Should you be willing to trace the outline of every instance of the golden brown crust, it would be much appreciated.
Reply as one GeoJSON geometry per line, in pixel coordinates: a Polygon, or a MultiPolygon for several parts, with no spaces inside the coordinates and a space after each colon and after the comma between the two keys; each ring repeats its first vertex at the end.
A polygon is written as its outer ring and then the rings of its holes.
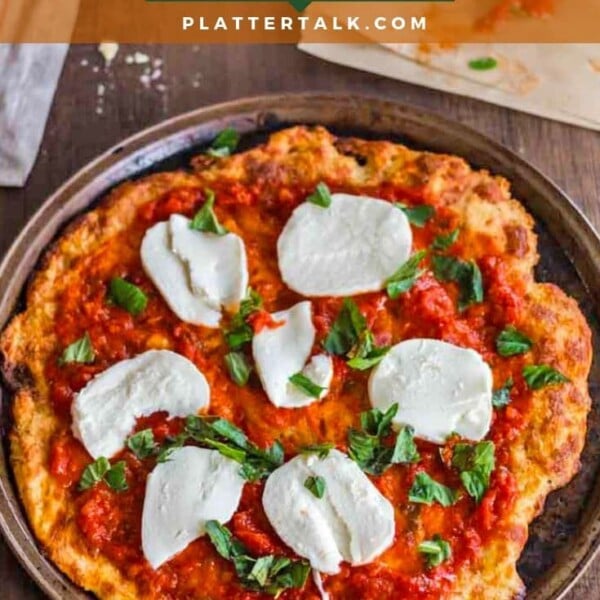
{"type": "Polygon", "coordinates": [[[296,127],[274,134],[265,145],[227,159],[212,160],[202,156],[195,160],[196,175],[181,173],[160,174],[122,185],[96,208],[72,225],[48,252],[28,291],[26,311],[14,318],[0,339],[4,373],[16,390],[13,407],[15,425],[11,433],[11,460],[20,494],[35,535],[52,560],[75,582],[102,597],[134,598],[139,590],[101,554],[94,554],[84,542],[75,524],[72,506],[66,501],[66,492],[47,471],[49,442],[61,426],[50,405],[42,366],[57,346],[53,328],[57,298],[76,274],[72,267],[81,258],[97,249],[129,226],[137,208],[175,187],[208,184],[224,180],[247,182],[267,181],[266,191],[276,203],[286,186],[301,186],[309,189],[321,180],[368,189],[387,184],[408,188],[421,185],[429,201],[450,210],[462,226],[461,238],[470,258],[480,258],[491,253],[502,256],[508,268],[523,281],[527,291],[522,329],[535,341],[536,361],[551,364],[569,377],[573,383],[534,392],[530,424],[515,441],[511,453],[511,469],[519,485],[518,501],[502,538],[496,536],[477,563],[462,567],[450,598],[514,598],[524,590],[515,565],[526,539],[528,524],[541,509],[548,492],[568,482],[578,469],[590,403],[586,384],[592,356],[590,331],[576,303],[553,285],[534,283],[533,270],[538,258],[532,218],[518,201],[511,198],[508,181],[483,171],[473,171],[462,159],[452,156],[416,152],[389,142],[336,139],[323,128],[296,127]]]}

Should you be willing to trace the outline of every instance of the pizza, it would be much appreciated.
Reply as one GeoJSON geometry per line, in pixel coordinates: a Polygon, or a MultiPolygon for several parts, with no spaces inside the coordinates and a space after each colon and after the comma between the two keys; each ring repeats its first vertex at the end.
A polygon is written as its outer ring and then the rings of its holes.
{"type": "Polygon", "coordinates": [[[237,133],[227,128],[186,170],[159,173],[123,184],[67,228],[48,251],[30,281],[24,311],[13,318],[0,339],[4,375],[13,390],[10,459],[27,518],[43,552],[73,581],[101,598],[294,599],[513,599],[525,593],[516,565],[528,535],[528,525],[542,510],[547,493],[567,483],[578,470],[590,404],[587,382],[592,354],[590,330],[575,301],[553,284],[535,282],[534,268],[538,260],[533,219],[510,192],[509,181],[473,168],[459,157],[418,151],[390,142],[337,137],[321,127],[299,126],[273,133],[264,144],[236,154],[237,133]]]}

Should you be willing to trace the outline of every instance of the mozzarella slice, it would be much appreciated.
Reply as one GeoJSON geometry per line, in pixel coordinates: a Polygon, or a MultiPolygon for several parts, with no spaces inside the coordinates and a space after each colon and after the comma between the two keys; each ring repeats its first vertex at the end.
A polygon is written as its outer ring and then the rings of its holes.
{"type": "Polygon", "coordinates": [[[409,425],[414,428],[416,436],[437,443],[443,443],[448,436],[454,432],[468,439],[481,440],[489,430],[492,416],[492,388],[493,382],[491,369],[477,352],[434,339],[413,339],[396,344],[373,371],[369,381],[369,395],[372,406],[384,410],[398,402],[398,410],[393,422],[396,426],[409,425]]]}
{"type": "Polygon", "coordinates": [[[185,265],[171,249],[171,237],[168,222],[161,222],[148,229],[141,244],[141,258],[144,269],[172,311],[183,321],[198,325],[204,325],[208,327],[218,327],[221,316],[220,311],[209,305],[203,297],[195,295],[189,285],[189,274],[185,265]]]}
{"type": "Polygon", "coordinates": [[[189,229],[190,220],[179,215],[171,215],[169,223],[171,234],[171,248],[188,266],[192,291],[197,296],[205,298],[207,304],[219,312],[221,304],[230,310],[236,309],[245,295],[248,285],[247,259],[243,241],[239,236],[231,233],[221,236],[189,229]]]}
{"type": "Polygon", "coordinates": [[[167,462],[157,464],[147,480],[142,519],[142,551],[154,570],[184,549],[194,540],[204,535],[206,522],[213,519],[223,523],[230,520],[238,506],[245,481],[239,474],[239,464],[223,456],[217,451],[188,446],[173,451],[167,462]]]}
{"type": "Polygon", "coordinates": [[[391,504],[377,489],[360,469],[356,463],[337,450],[331,450],[326,458],[321,459],[315,454],[298,456],[274,471],[267,480],[263,496],[263,506],[268,519],[281,539],[299,555],[308,559],[313,569],[329,574],[339,573],[341,561],[346,561],[353,565],[362,565],[371,562],[392,544],[395,530],[394,510],[391,504]],[[323,477],[325,484],[325,492],[323,498],[317,498],[304,485],[307,477],[323,477]]]}
{"type": "Polygon", "coordinates": [[[223,236],[189,229],[190,220],[180,215],[172,215],[168,222],[158,223],[147,231],[141,244],[141,259],[145,270],[173,312],[184,321],[209,327],[217,327],[221,318],[221,307],[231,310],[235,310],[244,297],[248,284],[247,257],[242,239],[237,235],[229,233],[223,236]]]}
{"type": "Polygon", "coordinates": [[[329,356],[322,354],[313,356],[307,364],[315,339],[315,329],[312,322],[311,302],[305,301],[297,304],[290,309],[271,314],[276,322],[284,324],[274,328],[265,328],[253,336],[252,349],[258,374],[268,398],[276,407],[294,408],[306,406],[318,400],[305,394],[289,381],[290,377],[300,372],[316,384],[324,388],[319,399],[326,395],[333,377],[333,362],[329,356]]]}
{"type": "Polygon", "coordinates": [[[412,245],[412,234],[409,222],[404,213],[389,202],[377,199],[346,194],[332,194],[330,207],[323,208],[307,201],[295,209],[279,237],[277,246],[279,265],[283,280],[294,291],[307,296],[344,296],[376,291],[384,288],[385,282],[409,257],[412,245]]]}
{"type": "Polygon", "coordinates": [[[205,377],[192,362],[180,355],[167,350],[150,350],[133,358],[117,363],[95,377],[76,395],[71,408],[74,435],[81,441],[94,459],[104,456],[109,458],[123,448],[126,438],[133,429],[138,417],[147,416],[158,411],[167,411],[170,417],[183,417],[196,413],[209,404],[210,392],[205,377]]]}

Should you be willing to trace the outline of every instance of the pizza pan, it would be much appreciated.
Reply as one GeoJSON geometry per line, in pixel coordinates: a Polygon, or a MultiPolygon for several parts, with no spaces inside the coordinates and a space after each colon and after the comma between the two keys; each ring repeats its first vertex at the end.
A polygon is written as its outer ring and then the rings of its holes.
{"type": "MultiPolygon", "coordinates": [[[[536,219],[541,261],[537,271],[538,280],[555,282],[577,299],[591,326],[596,348],[600,337],[599,305],[600,293],[600,240],[590,224],[564,193],[528,163],[499,144],[462,125],[414,107],[379,98],[317,94],[277,95],[240,100],[200,109],[172,119],[146,130],[116,146],[82,169],[47,200],[29,222],[8,252],[0,267],[0,328],[4,327],[11,316],[22,307],[22,295],[30,274],[48,245],[68,222],[87,209],[119,182],[155,171],[185,167],[192,156],[226,126],[232,126],[243,134],[242,147],[249,147],[265,139],[269,132],[294,124],[323,124],[339,135],[357,135],[371,139],[388,139],[403,142],[413,147],[460,155],[474,165],[505,176],[512,182],[514,195],[521,200],[536,219]]],[[[569,485],[549,496],[544,512],[532,525],[529,540],[519,563],[519,570],[528,588],[528,599],[555,600],[564,597],[600,548],[600,362],[595,358],[590,377],[590,391],[593,402],[581,471],[569,485]]],[[[0,527],[10,545],[27,570],[47,595],[54,599],[87,598],[87,594],[63,577],[39,549],[29,529],[11,478],[5,436],[10,423],[10,395],[5,387],[3,391],[2,431],[4,442],[0,448],[0,527]]]]}

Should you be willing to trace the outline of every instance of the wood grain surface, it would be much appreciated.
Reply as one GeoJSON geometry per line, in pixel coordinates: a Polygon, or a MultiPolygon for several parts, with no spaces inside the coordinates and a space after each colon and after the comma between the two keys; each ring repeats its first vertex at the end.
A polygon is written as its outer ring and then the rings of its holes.
{"type": "MultiPolygon", "coordinates": [[[[499,141],[526,158],[563,188],[583,210],[596,228],[600,230],[600,134],[511,111],[481,102],[439,92],[328,64],[303,54],[293,47],[279,46],[122,46],[112,65],[108,68],[93,46],[77,46],[70,49],[46,130],[40,154],[26,186],[21,189],[0,189],[0,255],[4,254],[17,234],[47,195],[91,159],[125,137],[168,117],[206,105],[239,97],[286,91],[337,91],[380,95],[421,106],[467,124],[499,141]],[[149,57],[150,62],[139,64],[131,61],[136,50],[149,57]]],[[[43,597],[0,538],[0,597],[4,600],[31,600],[43,597]]],[[[600,560],[599,556],[568,598],[572,600],[600,598],[600,560]]]]}

